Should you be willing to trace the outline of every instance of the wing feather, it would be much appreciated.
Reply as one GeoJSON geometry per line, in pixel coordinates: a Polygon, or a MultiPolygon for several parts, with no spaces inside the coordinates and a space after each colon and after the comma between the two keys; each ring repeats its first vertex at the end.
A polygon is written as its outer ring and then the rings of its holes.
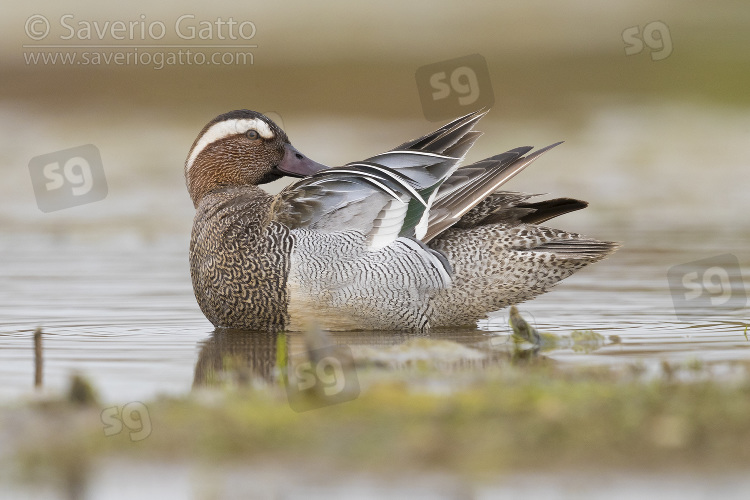
{"type": "Polygon", "coordinates": [[[543,154],[561,143],[559,142],[525,155],[532,148],[528,147],[517,148],[458,169],[445,183],[445,188],[441,188],[430,212],[427,231],[422,239],[425,243],[455,224],[467,213],[543,154]]]}
{"type": "Polygon", "coordinates": [[[289,186],[277,196],[275,218],[291,228],[308,228],[324,232],[332,232],[344,229],[357,229],[365,234],[372,249],[381,248],[401,237],[420,237],[426,232],[429,211],[440,186],[456,171],[463,156],[480,134],[471,129],[486,112],[480,111],[462,117],[421,138],[403,144],[392,150],[366,159],[362,161],[324,170],[289,186]]]}
{"type": "MultiPolygon", "coordinates": [[[[372,248],[386,246],[401,236],[427,242],[455,224],[471,212],[474,219],[478,212],[472,210],[540,156],[559,143],[531,152],[531,147],[516,148],[473,164],[459,168],[460,162],[481,133],[472,129],[487,112],[483,109],[456,119],[431,133],[403,144],[394,149],[358,162],[324,170],[289,186],[277,196],[275,218],[291,228],[308,228],[323,232],[333,232],[345,229],[355,229],[365,234],[372,248]]],[[[537,211],[537,219],[571,210],[572,206],[550,208],[541,213],[528,206],[528,212],[537,211]]]]}

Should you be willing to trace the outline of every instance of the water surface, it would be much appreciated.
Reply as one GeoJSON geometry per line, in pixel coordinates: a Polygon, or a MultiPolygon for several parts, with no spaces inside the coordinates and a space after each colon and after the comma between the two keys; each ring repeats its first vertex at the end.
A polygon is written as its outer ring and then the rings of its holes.
{"type": "MultiPolygon", "coordinates": [[[[0,396],[7,399],[31,394],[33,378],[33,329],[41,327],[44,333],[44,386],[47,391],[63,391],[71,373],[87,374],[106,401],[148,400],[158,394],[185,394],[191,390],[201,352],[215,333],[196,305],[190,281],[185,241],[173,237],[151,242],[135,238],[116,241],[73,241],[37,235],[6,237],[2,251],[2,286],[0,290],[0,350],[4,359],[0,367],[0,396]]],[[[677,317],[665,272],[671,266],[711,255],[703,247],[663,249],[668,232],[634,234],[612,258],[583,270],[538,299],[520,306],[522,313],[539,330],[564,337],[576,330],[592,330],[606,337],[618,336],[620,343],[605,342],[599,348],[586,353],[567,345],[543,354],[561,363],[590,364],[688,362],[696,358],[711,363],[750,360],[750,343],[743,333],[748,320],[745,309],[697,308],[677,317]],[[648,244],[658,234],[660,247],[648,244]]],[[[477,331],[436,332],[433,338],[457,342],[480,351],[508,348],[507,311],[501,311],[479,323],[477,331]]],[[[379,349],[415,338],[410,334],[353,332],[332,335],[336,342],[379,349]]],[[[696,241],[713,238],[723,251],[743,256],[744,235],[696,234],[696,241]]],[[[245,351],[276,349],[262,336],[234,334],[232,342],[245,351]]],[[[302,345],[299,335],[291,334],[292,345],[302,345]]],[[[273,365],[273,352],[268,352],[267,361],[273,365]]]]}

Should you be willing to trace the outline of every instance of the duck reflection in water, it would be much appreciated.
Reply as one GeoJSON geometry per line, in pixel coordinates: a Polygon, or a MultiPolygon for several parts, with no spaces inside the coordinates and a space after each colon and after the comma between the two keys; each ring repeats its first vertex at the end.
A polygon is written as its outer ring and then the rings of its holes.
{"type": "Polygon", "coordinates": [[[216,329],[209,338],[201,342],[200,351],[194,374],[193,387],[219,386],[228,383],[234,383],[241,386],[249,384],[253,380],[272,382],[274,378],[278,337],[284,333],[256,332],[232,329],[216,329]]]}
{"type": "Polygon", "coordinates": [[[460,368],[482,368],[509,360],[507,353],[487,348],[492,338],[485,330],[469,329],[430,333],[381,331],[334,332],[324,333],[316,328],[310,328],[304,333],[274,333],[220,328],[215,330],[210,337],[200,343],[200,351],[194,374],[193,388],[229,385],[243,386],[258,383],[277,383],[282,371],[304,358],[317,363],[322,354],[333,355],[343,360],[346,356],[336,356],[337,350],[351,348],[349,356],[354,366],[343,366],[344,369],[369,367],[388,368],[406,368],[426,359],[443,367],[460,368]]]}

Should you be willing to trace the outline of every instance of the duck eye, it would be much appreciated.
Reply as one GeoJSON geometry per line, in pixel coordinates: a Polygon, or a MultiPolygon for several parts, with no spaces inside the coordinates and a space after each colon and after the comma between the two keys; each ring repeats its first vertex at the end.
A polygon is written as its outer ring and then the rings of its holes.
{"type": "Polygon", "coordinates": [[[257,131],[251,129],[246,132],[246,137],[251,140],[255,140],[259,138],[259,135],[257,131]]]}

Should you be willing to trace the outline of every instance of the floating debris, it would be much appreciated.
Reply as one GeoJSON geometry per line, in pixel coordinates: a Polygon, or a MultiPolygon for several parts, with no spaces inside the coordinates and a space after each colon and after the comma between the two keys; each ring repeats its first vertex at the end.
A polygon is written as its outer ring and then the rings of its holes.
{"type": "Polygon", "coordinates": [[[513,338],[515,343],[528,342],[535,346],[541,346],[541,338],[537,330],[527,322],[520,314],[515,305],[510,308],[509,324],[513,331],[513,338]]]}
{"type": "Polygon", "coordinates": [[[599,333],[589,330],[579,331],[581,330],[576,330],[571,333],[572,349],[577,352],[590,352],[603,346],[605,342],[605,337],[599,333]]]}
{"type": "MultiPolygon", "coordinates": [[[[577,352],[591,352],[605,345],[608,341],[604,336],[592,330],[575,330],[568,336],[549,333],[539,331],[521,315],[516,306],[511,306],[508,323],[512,330],[510,337],[513,341],[513,355],[515,359],[520,358],[524,359],[535,356],[541,352],[547,352],[557,349],[571,349],[577,352]]],[[[616,335],[611,335],[608,340],[613,344],[621,343],[620,337],[616,335]]]]}
{"type": "Polygon", "coordinates": [[[489,356],[480,350],[466,346],[454,341],[423,338],[414,338],[400,344],[382,347],[370,346],[351,346],[357,366],[361,367],[374,366],[392,369],[401,369],[417,367],[447,369],[468,366],[481,365],[489,356]]]}

